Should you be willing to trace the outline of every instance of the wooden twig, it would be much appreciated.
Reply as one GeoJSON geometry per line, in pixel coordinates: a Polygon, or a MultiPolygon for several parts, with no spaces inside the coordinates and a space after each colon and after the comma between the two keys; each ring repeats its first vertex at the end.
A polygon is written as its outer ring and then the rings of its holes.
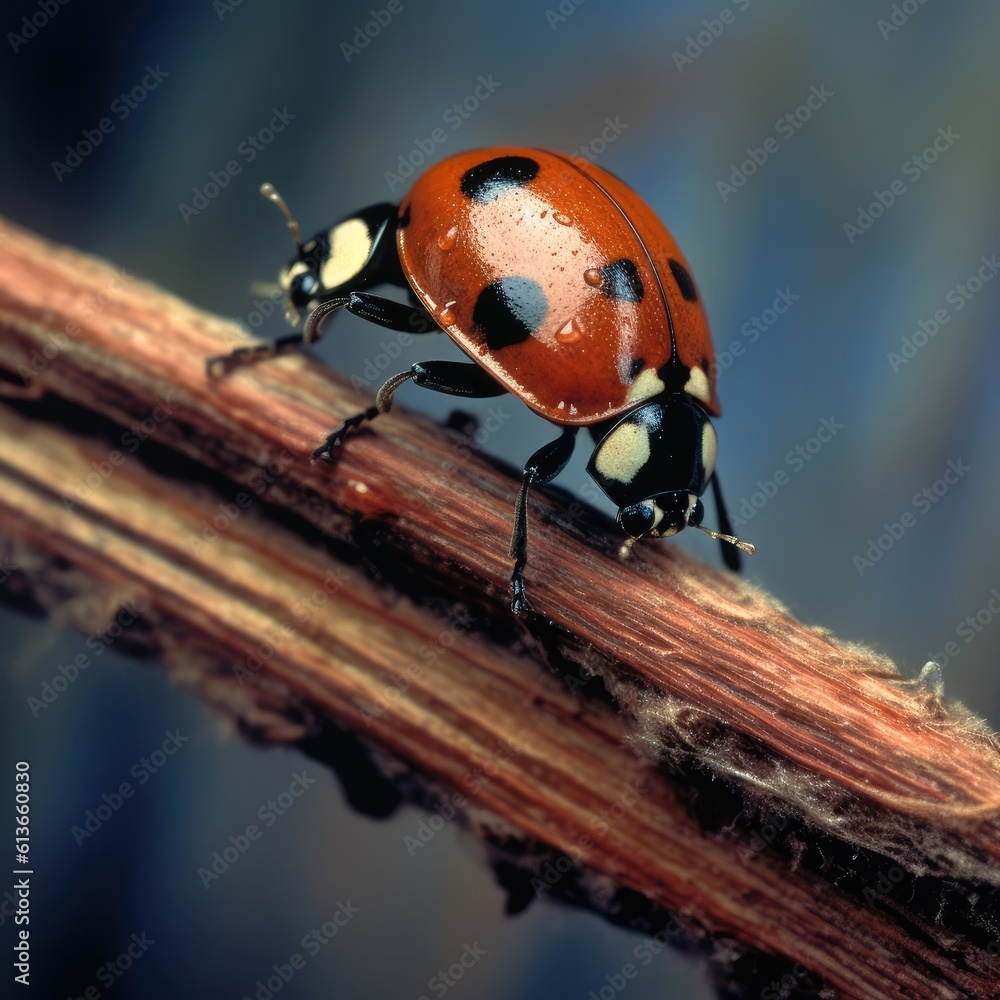
{"type": "Polygon", "coordinates": [[[528,586],[542,617],[522,627],[508,612],[506,545],[517,479],[459,435],[397,410],[353,438],[334,471],[307,458],[333,425],[365,404],[342,379],[305,357],[286,357],[217,381],[205,378],[204,360],[239,341],[239,331],[115,269],[6,225],[0,243],[0,364],[12,405],[0,409],[0,529],[12,545],[5,585],[99,633],[126,596],[142,602],[144,625],[173,674],[267,739],[299,740],[326,714],[415,770],[441,796],[461,794],[464,814],[493,845],[495,862],[515,900],[535,887],[588,902],[624,922],[663,926],[731,957],[749,949],[782,960],[743,980],[761,992],[774,968],[853,997],[994,996],[998,972],[1000,758],[990,732],[931,686],[902,682],[890,662],[796,622],[755,587],[691,561],[666,544],[640,546],[627,564],[614,557],[619,540],[597,513],[546,495],[532,502],[528,586]]]}

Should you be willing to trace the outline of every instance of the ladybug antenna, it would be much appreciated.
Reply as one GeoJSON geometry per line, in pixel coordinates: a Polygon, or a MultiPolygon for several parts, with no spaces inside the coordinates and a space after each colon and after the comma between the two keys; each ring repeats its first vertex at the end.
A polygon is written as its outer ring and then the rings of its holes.
{"type": "Polygon", "coordinates": [[[302,247],[300,239],[298,224],[292,215],[285,201],[270,181],[260,185],[260,194],[276,205],[285,217],[287,226],[291,232],[297,254],[301,252],[302,247]]]}
{"type": "Polygon", "coordinates": [[[755,547],[753,544],[744,542],[734,536],[717,532],[702,525],[696,525],[696,527],[705,532],[715,539],[727,542],[749,555],[755,554],[755,547]]]}

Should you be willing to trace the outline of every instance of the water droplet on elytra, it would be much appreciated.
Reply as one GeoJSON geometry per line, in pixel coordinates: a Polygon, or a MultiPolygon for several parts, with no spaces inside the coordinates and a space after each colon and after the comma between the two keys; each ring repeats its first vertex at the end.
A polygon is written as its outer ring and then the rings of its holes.
{"type": "Polygon", "coordinates": [[[570,319],[561,329],[556,332],[554,336],[556,341],[561,344],[571,344],[581,340],[582,333],[574,319],[570,319]]]}
{"type": "Polygon", "coordinates": [[[586,283],[593,287],[600,287],[603,283],[603,276],[601,271],[596,268],[590,268],[585,271],[583,276],[586,283]]]}
{"type": "Polygon", "coordinates": [[[552,217],[558,224],[566,226],[572,225],[572,217],[560,212],[555,212],[552,217]]]}
{"type": "Polygon", "coordinates": [[[445,233],[438,237],[437,244],[442,251],[446,251],[450,250],[454,247],[457,240],[458,228],[453,226],[445,233]]]}
{"type": "Polygon", "coordinates": [[[438,314],[438,317],[441,323],[447,326],[454,324],[456,317],[452,307],[456,304],[454,301],[446,304],[441,309],[438,314]]]}

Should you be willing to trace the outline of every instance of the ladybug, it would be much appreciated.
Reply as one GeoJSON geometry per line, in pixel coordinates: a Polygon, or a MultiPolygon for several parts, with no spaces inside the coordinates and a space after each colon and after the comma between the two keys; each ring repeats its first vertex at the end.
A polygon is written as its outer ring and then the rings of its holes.
{"type": "Polygon", "coordinates": [[[715,472],[716,435],[709,417],[720,416],[712,343],[703,304],[686,261],[674,239],[645,202],[618,178],[589,162],[554,152],[519,147],[460,152],[420,175],[398,207],[384,202],[348,216],[302,245],[291,212],[270,184],[260,190],[284,212],[298,253],[279,275],[291,323],[308,313],[303,332],[209,360],[212,375],[318,340],[323,319],[340,308],[395,331],[447,333],[472,360],[422,362],[386,381],[371,407],[343,422],[312,455],[332,462],[348,431],[390,409],[394,393],[406,380],[435,391],[466,397],[489,397],[509,392],[563,431],[527,461],[514,508],[512,608],[517,615],[531,610],[525,594],[528,489],[555,479],[569,461],[579,427],[588,427],[596,446],[586,469],[619,510],[618,522],[629,538],[619,551],[624,558],[637,538],[669,536],[694,526],[721,540],[725,564],[738,570],[741,550],[752,554],[754,547],[733,537],[715,472]],[[701,495],[711,482],[722,532],[704,528],[701,495]],[[366,288],[388,282],[409,292],[407,303],[369,293],[366,288]]]}

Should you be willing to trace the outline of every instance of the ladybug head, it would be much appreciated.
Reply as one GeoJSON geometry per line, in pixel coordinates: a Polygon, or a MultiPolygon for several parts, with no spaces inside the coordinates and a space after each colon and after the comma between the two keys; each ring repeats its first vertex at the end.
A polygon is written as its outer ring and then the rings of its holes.
{"type": "Polygon", "coordinates": [[[303,244],[300,240],[298,227],[285,202],[271,184],[262,184],[261,193],[276,205],[285,217],[295,243],[296,255],[279,274],[279,285],[285,296],[287,321],[296,326],[302,313],[336,297],[384,281],[406,285],[396,254],[394,238],[397,210],[395,205],[380,203],[348,216],[303,244]]]}
{"type": "Polygon", "coordinates": [[[320,236],[298,247],[298,254],[279,274],[279,284],[286,297],[286,318],[291,325],[297,325],[302,312],[318,299],[322,290],[320,271],[323,262],[329,254],[324,237],[320,236]]]}
{"type": "MultiPolygon", "coordinates": [[[[670,392],[657,397],[625,415],[600,438],[587,470],[609,498],[619,506],[618,522],[631,539],[621,548],[624,556],[639,537],[664,537],[676,534],[686,527],[696,527],[718,538],[719,534],[701,525],[705,510],[700,499],[713,473],[716,456],[716,435],[705,411],[685,392],[670,392]]],[[[753,548],[727,535],[721,537],[748,552],[753,548]]]]}
{"type": "Polygon", "coordinates": [[[321,292],[320,267],[330,252],[322,236],[317,237],[302,245],[298,225],[284,200],[271,183],[263,183],[260,189],[261,194],[276,205],[285,217],[287,225],[292,235],[297,255],[279,273],[279,288],[285,293],[286,307],[286,319],[292,326],[297,325],[302,312],[321,292]]]}
{"type": "Polygon", "coordinates": [[[618,515],[618,523],[626,533],[634,539],[646,536],[653,537],[666,537],[676,534],[686,526],[699,526],[705,511],[701,502],[695,494],[685,491],[675,491],[661,494],[621,508],[618,515]]]}

